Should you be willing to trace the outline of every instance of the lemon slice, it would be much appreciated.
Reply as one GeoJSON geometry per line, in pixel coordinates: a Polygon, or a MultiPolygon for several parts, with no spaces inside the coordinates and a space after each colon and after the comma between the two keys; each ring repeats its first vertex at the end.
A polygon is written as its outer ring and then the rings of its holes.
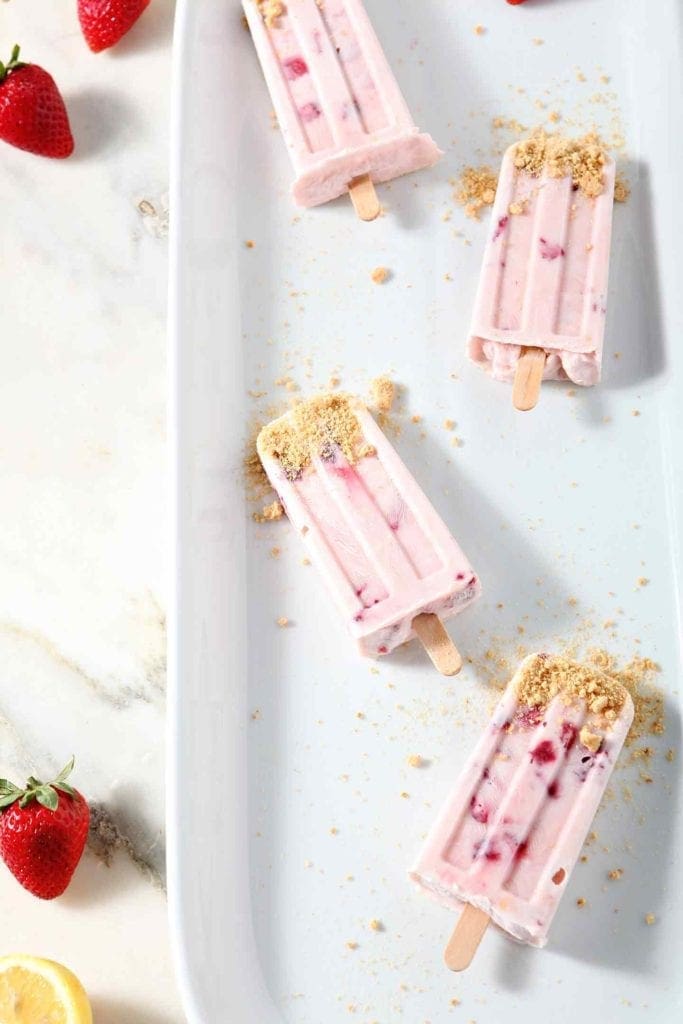
{"type": "Polygon", "coordinates": [[[17,954],[0,958],[0,1021],[4,1024],[92,1024],[92,1013],[87,996],[80,982],[70,970],[55,962],[26,955],[17,954]]]}

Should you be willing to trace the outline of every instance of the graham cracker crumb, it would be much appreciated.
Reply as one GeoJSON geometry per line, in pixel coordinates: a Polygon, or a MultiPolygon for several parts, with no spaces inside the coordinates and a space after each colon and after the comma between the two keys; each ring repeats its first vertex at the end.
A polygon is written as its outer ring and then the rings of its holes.
{"type": "Polygon", "coordinates": [[[386,282],[390,275],[389,269],[383,266],[377,266],[371,273],[371,278],[375,284],[382,284],[386,282]]]}
{"type": "Polygon", "coordinates": [[[285,376],[281,376],[274,381],[275,385],[279,387],[285,387],[289,391],[298,391],[299,387],[290,375],[285,376]]]}
{"type": "Polygon", "coordinates": [[[451,431],[455,428],[456,424],[452,419],[446,419],[443,424],[444,428],[449,431],[451,431]]]}
{"type": "Polygon", "coordinates": [[[481,24],[475,25],[473,30],[476,35],[479,36],[483,35],[486,31],[486,27],[481,24]]]}
{"type": "Polygon", "coordinates": [[[256,721],[261,719],[261,710],[259,709],[255,709],[251,714],[251,720],[256,721]]]}
{"type": "Polygon", "coordinates": [[[612,870],[608,872],[608,878],[611,880],[620,880],[623,875],[623,868],[618,868],[612,870]]]}
{"type": "Polygon", "coordinates": [[[615,202],[623,203],[627,201],[630,195],[630,186],[626,178],[623,176],[622,172],[617,172],[615,180],[614,198],[615,202]]]}
{"type": "Polygon", "coordinates": [[[279,557],[281,553],[281,549],[279,547],[275,546],[271,548],[270,553],[271,557],[275,558],[279,557]]]}
{"type": "Polygon", "coordinates": [[[604,184],[603,170],[607,157],[604,145],[596,133],[591,132],[577,139],[568,138],[560,134],[550,134],[541,129],[537,129],[526,139],[516,144],[514,162],[517,169],[538,178],[544,170],[550,177],[558,178],[570,175],[573,183],[589,198],[602,194],[604,184]]]}
{"type": "Polygon", "coordinates": [[[310,463],[313,455],[327,452],[334,447],[338,447],[348,462],[353,465],[363,457],[374,453],[370,446],[364,445],[359,423],[354,408],[354,401],[349,395],[339,393],[323,395],[295,404],[290,412],[262,429],[258,437],[258,449],[260,453],[279,462],[288,478],[295,479],[310,463]]]}
{"type": "Polygon", "coordinates": [[[253,513],[253,519],[259,523],[263,523],[278,520],[284,516],[284,508],[278,500],[276,500],[270,504],[263,507],[260,513],[256,512],[253,513]]]}
{"type": "Polygon", "coordinates": [[[339,829],[336,827],[331,827],[329,830],[329,834],[333,836],[335,836],[339,834],[339,829]]]}
{"type": "Polygon", "coordinates": [[[529,197],[525,197],[509,204],[508,211],[511,215],[516,216],[524,214],[529,201],[529,197]]]}
{"type": "Polygon", "coordinates": [[[555,110],[548,113],[548,120],[554,123],[558,123],[561,119],[561,113],[555,110]]]}
{"type": "Polygon", "coordinates": [[[346,948],[353,951],[357,949],[359,944],[355,941],[347,941],[346,944],[346,948]]]}
{"type": "Polygon", "coordinates": [[[544,39],[539,37],[533,37],[532,39],[532,43],[536,46],[540,46],[544,44],[544,39]]]}
{"type": "Polygon", "coordinates": [[[369,923],[369,928],[376,932],[384,931],[384,927],[382,923],[379,919],[371,919],[369,923]]]}
{"type": "Polygon", "coordinates": [[[582,897],[578,897],[580,898],[577,898],[576,903],[577,907],[584,907],[586,904],[586,899],[582,897]]]}
{"type": "Polygon", "coordinates": [[[665,756],[667,761],[671,763],[674,762],[675,758],[675,751],[671,748],[670,747],[667,751],[665,756]]]}
{"type": "Polygon", "coordinates": [[[410,794],[406,791],[402,791],[399,796],[403,799],[408,799],[410,798],[410,794]]]}
{"type": "Polygon", "coordinates": [[[415,768],[423,767],[424,761],[420,754],[413,754],[408,757],[407,762],[409,766],[415,768]]]}
{"type": "Polygon", "coordinates": [[[654,913],[649,913],[645,915],[645,922],[648,926],[653,925],[656,921],[656,917],[654,913]]]}
{"type": "Polygon", "coordinates": [[[480,212],[484,206],[492,206],[495,199],[497,184],[497,176],[491,168],[487,165],[479,167],[468,166],[464,168],[456,184],[457,186],[454,196],[457,202],[465,208],[466,215],[474,219],[479,219],[480,212]]]}
{"type": "Polygon", "coordinates": [[[284,616],[280,616],[276,621],[276,623],[279,627],[284,628],[289,625],[289,619],[284,616]]]}
{"type": "Polygon", "coordinates": [[[527,127],[514,118],[507,118],[500,116],[492,118],[492,127],[494,130],[505,129],[519,135],[527,131],[527,127]]]}
{"type": "Polygon", "coordinates": [[[649,582],[649,579],[642,576],[638,578],[637,583],[637,587],[641,588],[642,587],[647,586],[649,582]]]}
{"type": "Polygon", "coordinates": [[[245,243],[245,247],[249,249],[251,249],[255,248],[255,242],[252,240],[246,240],[245,243]]]}
{"type": "Polygon", "coordinates": [[[601,736],[592,732],[587,726],[583,726],[580,731],[579,736],[581,744],[593,753],[597,752],[601,744],[602,740],[601,736]]]}
{"type": "Polygon", "coordinates": [[[385,414],[391,412],[397,395],[397,386],[386,374],[372,380],[371,385],[371,398],[373,407],[379,412],[385,414]]]}

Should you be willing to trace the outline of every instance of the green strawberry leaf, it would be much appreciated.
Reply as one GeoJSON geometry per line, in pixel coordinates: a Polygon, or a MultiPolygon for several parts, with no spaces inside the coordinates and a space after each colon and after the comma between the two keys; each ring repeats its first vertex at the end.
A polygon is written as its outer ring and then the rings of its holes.
{"type": "Polygon", "coordinates": [[[75,756],[73,756],[68,763],[61,771],[57,777],[54,783],[64,783],[69,776],[73,770],[75,763],[75,756]]]}
{"type": "Polygon", "coordinates": [[[57,792],[50,786],[42,786],[35,794],[37,802],[42,806],[54,812],[58,809],[59,798],[57,792]]]}
{"type": "Polygon", "coordinates": [[[75,789],[66,783],[62,782],[56,780],[52,785],[54,789],[56,789],[76,799],[77,794],[75,789]]]}

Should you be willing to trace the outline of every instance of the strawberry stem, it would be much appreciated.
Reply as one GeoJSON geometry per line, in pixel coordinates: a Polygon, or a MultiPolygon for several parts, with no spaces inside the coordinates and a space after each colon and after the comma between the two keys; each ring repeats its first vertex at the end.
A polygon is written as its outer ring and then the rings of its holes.
{"type": "Polygon", "coordinates": [[[25,63],[19,60],[20,50],[20,46],[16,43],[12,50],[9,62],[5,64],[0,60],[0,84],[4,81],[7,76],[13,71],[25,66],[25,63]]]}

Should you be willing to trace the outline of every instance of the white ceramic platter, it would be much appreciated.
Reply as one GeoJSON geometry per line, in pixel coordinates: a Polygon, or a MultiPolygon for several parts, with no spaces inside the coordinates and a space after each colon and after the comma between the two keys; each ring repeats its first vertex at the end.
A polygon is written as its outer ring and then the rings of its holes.
{"type": "Polygon", "coordinates": [[[499,0],[367,0],[367,7],[419,125],[447,150],[438,167],[380,189],[387,215],[363,225],[345,200],[303,213],[289,201],[290,168],[282,140],[269,123],[270,103],[237,0],[179,0],[177,24],[173,167],[173,260],[171,290],[175,558],[171,637],[169,815],[171,916],[179,971],[190,1022],[420,1024],[424,1021],[537,1022],[671,1021],[681,1006],[681,845],[678,782],[679,727],[683,289],[681,285],[682,32],[680,0],[532,0],[517,9],[499,0]],[[544,951],[522,948],[491,930],[465,976],[446,972],[440,954],[453,922],[450,913],[411,890],[405,872],[487,716],[495,692],[486,681],[487,650],[514,661],[517,644],[552,649],[574,640],[609,648],[623,662],[639,651],[661,663],[667,724],[643,783],[637,766],[620,768],[595,825],[599,838],[574,874],[544,951]],[[410,647],[375,665],[358,660],[287,522],[254,525],[243,493],[241,463],[247,425],[262,408],[292,396],[274,381],[290,375],[305,392],[338,375],[345,388],[365,393],[371,378],[389,370],[404,387],[398,449],[457,536],[484,583],[485,597],[452,624],[451,631],[470,663],[454,682],[438,678],[421,650],[410,647]],[[450,180],[462,166],[493,158],[492,147],[516,136],[490,124],[498,116],[532,126],[554,109],[584,128],[593,118],[608,134],[623,131],[631,200],[616,210],[604,382],[593,390],[544,387],[540,406],[528,415],[513,412],[509,387],[492,382],[462,355],[487,226],[468,220],[452,200],[450,180]],[[379,264],[392,269],[392,279],[378,287],[369,276],[379,264]],[[429,760],[419,771],[406,766],[412,752],[429,760]]]}

